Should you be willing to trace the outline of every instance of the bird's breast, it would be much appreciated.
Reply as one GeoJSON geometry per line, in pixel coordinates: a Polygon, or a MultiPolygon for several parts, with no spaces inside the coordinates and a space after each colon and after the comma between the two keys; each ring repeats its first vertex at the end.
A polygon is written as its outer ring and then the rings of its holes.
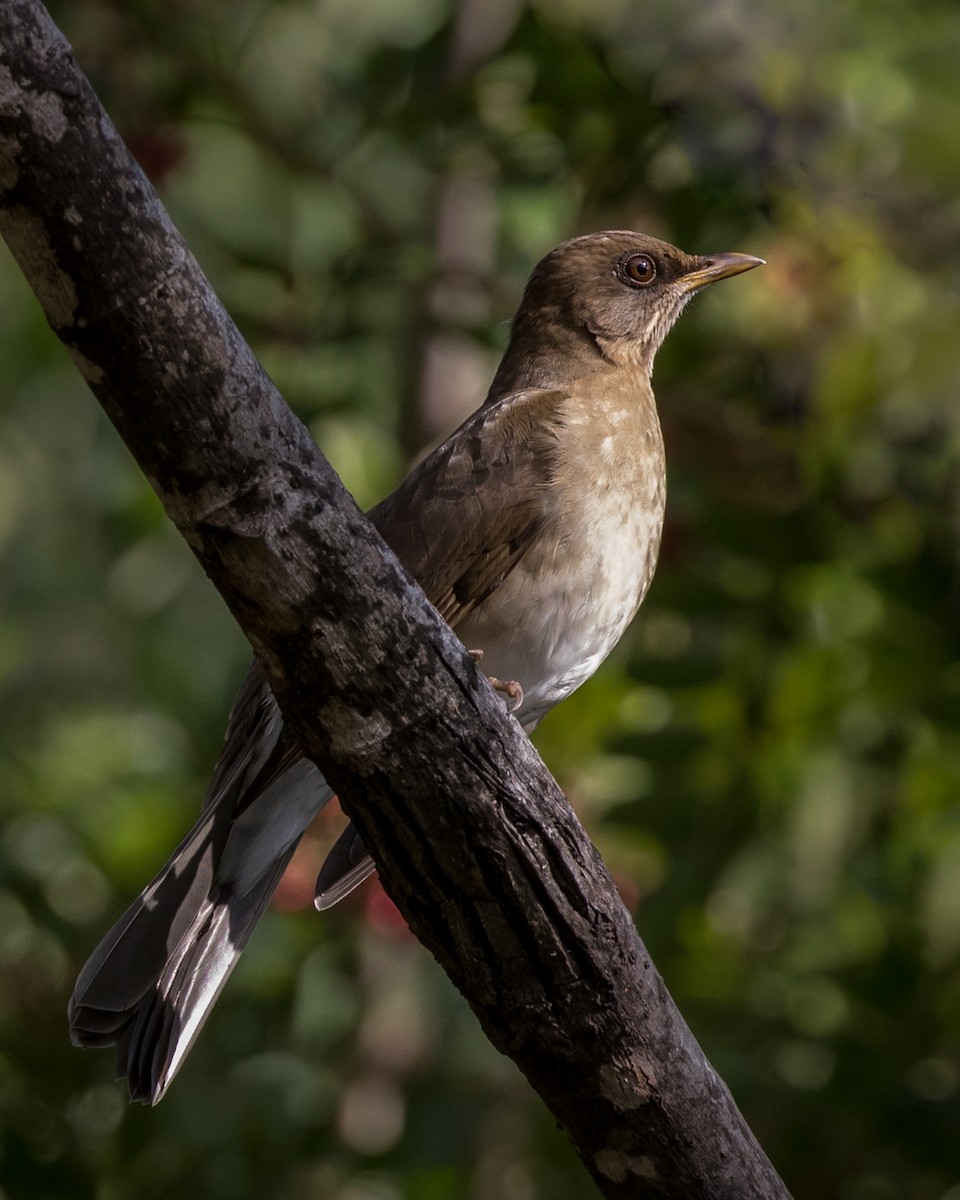
{"type": "Polygon", "coordinates": [[[467,644],[484,650],[483,670],[500,678],[517,680],[524,689],[524,703],[518,717],[529,728],[549,709],[591,676],[620,639],[635,614],[653,576],[661,536],[665,497],[664,455],[659,426],[655,412],[644,421],[571,424],[551,492],[548,520],[524,559],[459,632],[467,644]]]}

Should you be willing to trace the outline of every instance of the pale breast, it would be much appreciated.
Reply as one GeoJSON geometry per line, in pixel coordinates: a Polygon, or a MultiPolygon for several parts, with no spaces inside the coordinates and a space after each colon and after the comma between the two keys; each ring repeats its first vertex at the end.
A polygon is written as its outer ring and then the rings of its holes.
{"type": "Polygon", "coordinates": [[[654,573],[662,528],[665,497],[664,459],[659,424],[648,410],[642,423],[635,409],[618,421],[604,420],[602,438],[595,420],[573,420],[564,438],[565,456],[554,490],[551,516],[534,546],[497,591],[457,629],[467,646],[484,650],[483,671],[522,684],[525,700],[517,716],[530,729],[547,711],[590,677],[623,635],[646,592],[654,573]]]}

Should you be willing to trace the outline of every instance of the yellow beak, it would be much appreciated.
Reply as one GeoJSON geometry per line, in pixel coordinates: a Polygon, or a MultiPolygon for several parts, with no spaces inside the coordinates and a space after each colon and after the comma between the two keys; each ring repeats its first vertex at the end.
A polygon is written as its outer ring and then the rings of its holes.
{"type": "Polygon", "coordinates": [[[745,254],[732,252],[698,257],[695,268],[680,279],[684,291],[692,292],[719,280],[727,278],[765,264],[765,259],[745,254]]]}

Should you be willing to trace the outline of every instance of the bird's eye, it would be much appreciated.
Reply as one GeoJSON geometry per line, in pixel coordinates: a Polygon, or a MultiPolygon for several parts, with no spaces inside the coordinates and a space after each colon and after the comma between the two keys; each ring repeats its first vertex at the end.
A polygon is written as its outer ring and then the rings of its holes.
{"type": "Polygon", "coordinates": [[[657,268],[655,260],[647,254],[634,254],[625,259],[622,269],[627,281],[635,285],[646,286],[653,282],[657,273],[657,268]]]}

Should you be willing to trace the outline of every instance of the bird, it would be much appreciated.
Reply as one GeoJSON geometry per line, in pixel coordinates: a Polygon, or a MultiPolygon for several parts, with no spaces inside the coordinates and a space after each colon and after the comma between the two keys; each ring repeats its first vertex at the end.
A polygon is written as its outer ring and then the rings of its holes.
{"type": "MultiPolygon", "coordinates": [[[[367,516],[472,655],[527,733],[597,670],[631,623],[654,575],[663,524],[666,486],[664,444],[650,380],[656,352],[691,297],[708,285],[764,264],[758,257],[739,253],[692,256],[659,239],[633,231],[613,230],[571,238],[548,253],[533,269],[511,326],[508,344],[483,404],[367,516]]],[[[162,869],[102,939],[78,977],[68,1008],[71,1038],[78,1047],[116,1046],[117,1077],[127,1079],[130,1100],[156,1104],[170,1086],[288,865],[303,832],[333,794],[284,722],[261,665],[255,660],[240,688],[199,817],[162,869]]],[[[348,824],[319,872],[315,904],[326,910],[376,869],[357,832],[348,824]]]]}

